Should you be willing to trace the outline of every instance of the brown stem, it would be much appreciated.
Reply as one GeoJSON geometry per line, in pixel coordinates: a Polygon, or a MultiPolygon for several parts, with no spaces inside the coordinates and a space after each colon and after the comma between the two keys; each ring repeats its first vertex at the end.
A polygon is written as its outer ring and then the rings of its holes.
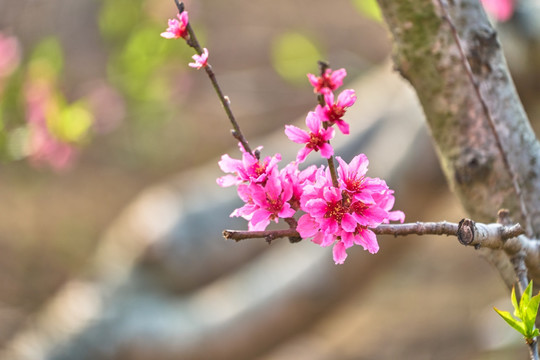
{"type": "MultiPolygon", "coordinates": [[[[231,108],[229,99],[224,95],[210,64],[205,66],[205,70],[222,105],[233,128],[232,134],[242,145],[245,151],[255,156],[241,130],[235,118],[231,108]]],[[[186,28],[190,36],[185,40],[190,47],[194,48],[199,55],[203,54],[203,50],[198,41],[190,23],[188,23],[186,28]]],[[[184,6],[183,2],[179,2],[178,0],[174,0],[180,14],[184,11],[184,6]]]]}
{"type": "MultiPolygon", "coordinates": [[[[334,162],[334,157],[330,156],[327,160],[329,170],[331,175],[332,183],[334,187],[338,187],[338,182],[337,175],[334,162]]],[[[329,67],[329,63],[319,60],[318,63],[320,71],[320,77],[324,76],[325,72],[329,67]]],[[[319,94],[317,97],[318,102],[322,108],[326,105],[325,100],[323,94],[319,94]]],[[[324,129],[328,129],[328,125],[325,121],[323,124],[324,129]]],[[[330,142],[328,139],[327,143],[330,144],[330,142]]]]}

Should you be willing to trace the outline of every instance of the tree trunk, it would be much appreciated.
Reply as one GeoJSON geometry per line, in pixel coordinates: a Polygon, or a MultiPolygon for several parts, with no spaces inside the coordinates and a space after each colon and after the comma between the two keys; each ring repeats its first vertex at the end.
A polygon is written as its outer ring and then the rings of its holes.
{"type": "MultiPolygon", "coordinates": [[[[537,162],[540,152],[539,144],[529,123],[510,76],[495,29],[490,24],[478,0],[378,0],[394,41],[394,60],[396,68],[414,87],[424,110],[441,165],[451,188],[458,197],[471,218],[477,221],[494,222],[498,209],[507,208],[513,220],[521,223],[530,238],[537,238],[540,233],[540,181],[537,162]]],[[[507,255],[498,250],[483,249],[484,255],[497,267],[506,283],[510,286],[515,280],[515,274],[507,255]]],[[[529,266],[529,277],[540,280],[540,270],[529,266]]]]}

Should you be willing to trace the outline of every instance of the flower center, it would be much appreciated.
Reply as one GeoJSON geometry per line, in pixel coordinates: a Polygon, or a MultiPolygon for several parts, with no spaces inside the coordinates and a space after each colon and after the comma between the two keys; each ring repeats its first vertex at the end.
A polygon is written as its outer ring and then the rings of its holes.
{"type": "Polygon", "coordinates": [[[340,224],[341,220],[346,212],[346,209],[340,200],[339,202],[327,203],[327,210],[324,216],[326,218],[331,218],[335,220],[340,224]]]}
{"type": "Polygon", "coordinates": [[[325,142],[323,138],[318,134],[315,134],[311,133],[309,142],[306,145],[307,147],[315,150],[318,151],[320,148],[325,142]]]}

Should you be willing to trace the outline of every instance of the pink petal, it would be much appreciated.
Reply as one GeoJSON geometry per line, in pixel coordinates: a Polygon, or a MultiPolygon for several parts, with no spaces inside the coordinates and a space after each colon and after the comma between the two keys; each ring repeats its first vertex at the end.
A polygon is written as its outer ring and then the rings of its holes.
{"type": "Polygon", "coordinates": [[[358,192],[355,192],[353,196],[356,201],[359,201],[363,203],[368,205],[371,204],[375,204],[375,202],[370,192],[366,191],[362,191],[358,192]]]}
{"type": "Polygon", "coordinates": [[[322,239],[320,243],[320,246],[325,247],[332,245],[335,242],[336,238],[334,234],[326,233],[321,233],[323,234],[322,239]]]}
{"type": "Polygon", "coordinates": [[[307,156],[312,150],[313,149],[306,147],[302,147],[298,152],[297,156],[296,161],[300,163],[304,162],[307,156]]]}
{"type": "Polygon", "coordinates": [[[164,38],[169,39],[175,38],[175,34],[167,31],[160,34],[160,36],[164,38]]]}
{"type": "Polygon", "coordinates": [[[318,115],[315,112],[311,111],[307,115],[306,119],[306,123],[307,127],[311,130],[312,133],[318,133],[321,127],[322,122],[318,115]]]}
{"type": "Polygon", "coordinates": [[[359,245],[363,246],[364,249],[369,251],[372,254],[377,253],[379,249],[379,246],[377,241],[376,236],[371,230],[365,229],[355,238],[355,243],[359,245]]]}
{"type": "Polygon", "coordinates": [[[330,140],[335,136],[335,132],[334,128],[331,127],[327,129],[322,131],[321,133],[321,137],[326,141],[330,140]]]}
{"type": "Polygon", "coordinates": [[[322,217],[326,214],[327,208],[327,202],[321,199],[311,199],[313,200],[309,200],[306,204],[306,208],[311,215],[317,217],[322,217]]]}
{"type": "Polygon", "coordinates": [[[221,177],[216,180],[217,184],[222,187],[229,187],[233,185],[235,185],[239,183],[238,178],[232,175],[226,175],[222,177],[221,177]]]}
{"type": "Polygon", "coordinates": [[[319,149],[323,158],[329,159],[334,153],[334,151],[331,145],[327,143],[324,143],[319,149]]]}
{"type": "Polygon", "coordinates": [[[334,95],[331,91],[324,94],[324,99],[327,106],[333,105],[334,103],[334,95]]]}
{"type": "Polygon", "coordinates": [[[312,74],[308,73],[307,76],[309,81],[313,87],[317,88],[319,84],[318,83],[318,77],[312,74]]]}
{"type": "Polygon", "coordinates": [[[260,231],[265,230],[271,220],[269,220],[271,213],[265,209],[258,209],[258,210],[254,212],[251,220],[248,225],[249,225],[249,230],[252,231],[260,231]]]}
{"type": "Polygon", "coordinates": [[[355,235],[351,232],[342,231],[341,234],[341,239],[345,246],[345,248],[349,248],[353,246],[354,244],[355,235]]]}
{"type": "Polygon", "coordinates": [[[324,240],[324,233],[322,232],[317,232],[314,237],[313,236],[312,242],[321,246],[324,240]]]}
{"type": "Polygon", "coordinates": [[[181,14],[177,14],[177,16],[184,27],[187,26],[188,22],[189,22],[188,13],[187,11],[183,11],[181,14]]]}
{"type": "Polygon", "coordinates": [[[317,234],[319,227],[316,221],[308,214],[304,214],[299,218],[296,230],[297,230],[301,237],[304,239],[308,238],[317,234]]]}
{"type": "Polygon", "coordinates": [[[344,245],[342,241],[339,241],[334,245],[333,250],[333,258],[335,262],[335,264],[343,264],[347,256],[346,250],[344,245]]]}
{"type": "Polygon", "coordinates": [[[221,158],[221,161],[217,162],[220,168],[223,172],[229,173],[236,172],[238,168],[242,166],[242,162],[239,160],[231,158],[228,154],[224,154],[221,158]]]}
{"type": "Polygon", "coordinates": [[[345,78],[347,74],[346,69],[342,68],[343,69],[339,69],[332,72],[331,76],[331,80],[335,87],[336,88],[340,87],[343,83],[343,79],[345,78]]]}
{"type": "Polygon", "coordinates": [[[326,107],[322,107],[321,105],[317,105],[317,106],[315,109],[315,111],[320,119],[322,120],[320,121],[328,121],[329,119],[326,107]]]}
{"type": "Polygon", "coordinates": [[[323,191],[324,200],[328,202],[336,202],[341,200],[342,198],[340,191],[337,188],[333,187],[325,187],[323,191]]]}
{"type": "Polygon", "coordinates": [[[368,169],[369,161],[366,155],[364,154],[359,154],[352,159],[350,163],[350,166],[357,177],[365,175],[368,169]]]}
{"type": "Polygon", "coordinates": [[[284,203],[282,209],[279,211],[278,216],[281,218],[289,218],[293,216],[297,212],[293,209],[292,209],[289,203],[284,203]]]}
{"type": "Polygon", "coordinates": [[[295,126],[291,125],[286,125],[285,128],[285,133],[290,140],[296,143],[304,144],[305,143],[309,142],[310,138],[309,134],[305,131],[295,126]]]}
{"type": "Polygon", "coordinates": [[[405,214],[401,211],[397,210],[395,211],[390,211],[388,214],[388,220],[393,221],[399,221],[402,223],[403,223],[405,218],[405,214]]]}
{"type": "Polygon", "coordinates": [[[351,232],[351,233],[355,231],[357,226],[357,222],[352,215],[348,214],[346,214],[342,217],[341,224],[341,228],[347,232],[351,232]]]}
{"type": "Polygon", "coordinates": [[[350,133],[349,124],[342,120],[338,120],[340,121],[336,121],[336,124],[340,130],[344,135],[348,135],[350,133]]]}
{"type": "Polygon", "coordinates": [[[339,95],[337,101],[336,105],[340,106],[341,107],[349,107],[353,105],[355,103],[356,99],[356,95],[354,90],[350,89],[346,89],[339,95]]]}
{"type": "Polygon", "coordinates": [[[278,199],[282,192],[282,187],[279,178],[275,177],[269,177],[267,181],[265,188],[266,193],[270,199],[278,199]]]}

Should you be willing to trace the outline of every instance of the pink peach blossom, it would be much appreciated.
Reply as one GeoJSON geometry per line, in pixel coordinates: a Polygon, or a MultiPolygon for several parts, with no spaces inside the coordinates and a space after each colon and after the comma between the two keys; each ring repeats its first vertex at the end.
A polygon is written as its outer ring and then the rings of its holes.
{"type": "Polygon", "coordinates": [[[307,74],[308,79],[314,88],[314,92],[322,94],[333,91],[342,86],[344,77],[347,75],[345,68],[333,71],[329,67],[322,76],[318,76],[311,74],[307,74]]]}
{"type": "Polygon", "coordinates": [[[177,14],[178,19],[168,19],[168,27],[165,32],[161,33],[160,36],[167,39],[175,39],[182,38],[186,39],[189,35],[187,30],[187,26],[189,21],[188,17],[188,13],[189,12],[185,11],[180,14],[177,14]]]}
{"type": "Polygon", "coordinates": [[[194,61],[194,62],[188,64],[189,66],[194,68],[199,69],[202,67],[206,67],[207,66],[208,58],[208,51],[205,47],[202,54],[200,55],[193,55],[192,57],[194,61]]]}
{"type": "Polygon", "coordinates": [[[225,154],[218,163],[222,171],[226,173],[231,173],[234,175],[226,175],[217,179],[218,186],[226,187],[243,183],[264,183],[273,172],[277,172],[277,164],[281,159],[281,154],[278,153],[271,157],[266,157],[264,160],[260,161],[250,153],[243,151],[242,160],[233,159],[229,155],[225,154]]]}
{"type": "Polygon", "coordinates": [[[324,129],[320,117],[314,112],[309,112],[306,118],[306,124],[310,131],[309,133],[293,125],[285,125],[285,133],[291,141],[301,144],[307,144],[303,148],[299,150],[296,160],[301,163],[305,160],[308,154],[312,151],[321,151],[321,156],[327,159],[331,157],[334,153],[332,146],[327,142],[333,138],[335,132],[333,128],[324,129]]]}
{"type": "Polygon", "coordinates": [[[347,108],[352,106],[356,100],[356,95],[354,90],[350,89],[345,89],[338,97],[336,102],[334,102],[334,94],[331,92],[324,93],[324,97],[326,104],[325,106],[318,105],[315,111],[323,120],[328,122],[329,126],[336,124],[343,134],[349,134],[349,124],[345,122],[342,118],[345,114],[347,108]]]}
{"type": "Polygon", "coordinates": [[[270,177],[264,186],[257,184],[252,184],[249,186],[253,202],[257,208],[253,213],[250,221],[248,225],[250,230],[265,230],[272,219],[277,223],[279,218],[291,218],[295,213],[288,202],[292,198],[293,190],[291,184],[285,181],[281,181],[280,177],[270,177]]]}
{"type": "Polygon", "coordinates": [[[391,211],[393,204],[393,191],[388,188],[385,182],[379,179],[373,179],[365,176],[368,164],[367,157],[361,154],[357,156],[348,164],[339,157],[338,179],[339,187],[333,185],[328,170],[319,170],[315,182],[305,186],[301,199],[301,209],[307,213],[299,217],[297,230],[302,238],[313,238],[312,241],[324,247],[334,245],[333,253],[336,264],[342,264],[346,257],[346,250],[355,244],[360,245],[371,253],[376,253],[379,248],[375,234],[369,229],[391,220],[398,220],[403,221],[404,216],[402,212],[396,211],[391,211]]]}

